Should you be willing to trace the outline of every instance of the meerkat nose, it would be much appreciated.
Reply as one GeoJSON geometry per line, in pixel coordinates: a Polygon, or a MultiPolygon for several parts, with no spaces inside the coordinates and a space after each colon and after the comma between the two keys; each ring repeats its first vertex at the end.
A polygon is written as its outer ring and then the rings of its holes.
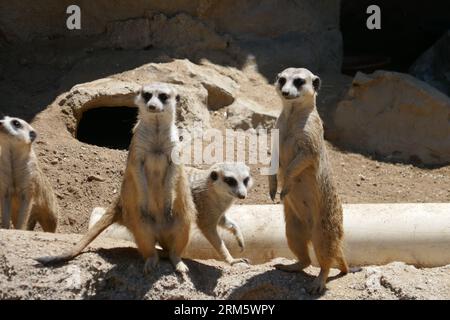
{"type": "Polygon", "coordinates": [[[29,135],[31,142],[34,142],[35,138],[36,140],[37,135],[35,131],[31,131],[30,130],[29,135]]]}
{"type": "Polygon", "coordinates": [[[289,95],[289,92],[286,91],[282,91],[282,95],[285,96],[285,97],[289,95]]]}
{"type": "Polygon", "coordinates": [[[238,198],[241,199],[245,199],[246,197],[246,195],[244,194],[238,194],[238,198]]]}
{"type": "Polygon", "coordinates": [[[150,105],[149,104],[148,109],[153,111],[154,110],[156,109],[156,106],[152,105],[150,105]]]}

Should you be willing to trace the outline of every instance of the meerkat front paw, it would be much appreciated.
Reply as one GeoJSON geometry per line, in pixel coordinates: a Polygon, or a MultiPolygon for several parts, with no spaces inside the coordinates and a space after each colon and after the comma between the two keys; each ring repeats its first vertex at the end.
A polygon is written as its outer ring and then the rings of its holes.
{"type": "Polygon", "coordinates": [[[287,188],[283,188],[280,194],[280,199],[283,200],[284,200],[285,197],[288,193],[289,195],[290,190],[287,188]]]}
{"type": "Polygon", "coordinates": [[[275,190],[271,190],[269,194],[272,201],[274,202],[275,200],[276,195],[277,191],[275,190]]]}
{"type": "Polygon", "coordinates": [[[244,239],[242,238],[237,237],[238,246],[240,247],[240,251],[243,252],[245,250],[245,246],[244,239]]]}
{"type": "Polygon", "coordinates": [[[271,175],[273,176],[269,176],[269,194],[272,201],[275,201],[275,199],[277,191],[277,176],[275,175],[271,175]]]}

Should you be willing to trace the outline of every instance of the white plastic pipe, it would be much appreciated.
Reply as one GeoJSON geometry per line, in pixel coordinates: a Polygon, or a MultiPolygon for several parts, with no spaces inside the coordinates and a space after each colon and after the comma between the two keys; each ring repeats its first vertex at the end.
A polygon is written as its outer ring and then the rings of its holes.
{"type": "MultiPolygon", "coordinates": [[[[344,204],[345,253],[348,263],[353,266],[366,265],[380,265],[395,261],[400,261],[422,267],[434,267],[450,264],[450,203],[400,203],[396,204],[344,204]]],[[[237,244],[232,235],[225,231],[220,232],[230,251],[234,257],[248,257],[252,263],[263,263],[277,257],[295,258],[287,246],[285,235],[285,224],[281,205],[242,205],[232,207],[227,214],[240,225],[245,241],[245,251],[241,253],[237,244]]],[[[194,226],[189,246],[183,256],[194,259],[220,259],[212,247],[194,226]]],[[[114,225],[104,232],[104,236],[130,240],[134,240],[126,228],[114,225]]],[[[104,212],[103,208],[95,208],[91,216],[90,226],[97,221],[104,212]]],[[[313,264],[317,265],[314,253],[310,250],[313,264]]]]}

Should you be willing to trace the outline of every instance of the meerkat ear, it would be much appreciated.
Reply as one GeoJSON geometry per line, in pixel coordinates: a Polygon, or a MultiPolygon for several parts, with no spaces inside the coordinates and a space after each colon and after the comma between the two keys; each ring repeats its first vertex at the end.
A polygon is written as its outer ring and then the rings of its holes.
{"type": "Polygon", "coordinates": [[[313,86],[316,92],[318,92],[320,90],[321,84],[321,80],[317,75],[313,80],[313,86]]]}
{"type": "Polygon", "coordinates": [[[280,74],[277,74],[275,78],[274,84],[276,85],[277,84],[280,77],[280,74]]]}
{"type": "Polygon", "coordinates": [[[216,171],[212,171],[210,174],[210,178],[214,181],[216,181],[218,178],[218,173],[216,171]]]}
{"type": "Polygon", "coordinates": [[[180,99],[180,95],[178,93],[175,98],[177,103],[179,103],[181,98],[180,99]]]}

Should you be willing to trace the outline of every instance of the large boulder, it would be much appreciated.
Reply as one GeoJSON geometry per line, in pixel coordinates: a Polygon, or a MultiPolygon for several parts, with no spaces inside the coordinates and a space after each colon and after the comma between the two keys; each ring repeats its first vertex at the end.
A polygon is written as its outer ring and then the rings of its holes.
{"type": "Polygon", "coordinates": [[[450,95],[450,30],[448,30],[435,44],[421,55],[410,68],[410,73],[416,77],[428,83],[448,95],[450,95]]]}
{"type": "Polygon", "coordinates": [[[426,164],[445,164],[450,162],[450,98],[427,84],[409,75],[395,72],[379,71],[369,75],[358,72],[353,81],[352,86],[344,100],[339,103],[334,118],[338,136],[338,141],[343,145],[354,149],[391,157],[395,160],[412,161],[420,161],[426,164]]]}
{"type": "Polygon", "coordinates": [[[237,0],[223,1],[197,0],[151,1],[137,0],[132,2],[123,0],[115,1],[113,6],[109,0],[99,0],[94,2],[84,1],[80,4],[81,16],[81,30],[69,30],[66,26],[66,19],[70,16],[66,12],[66,8],[73,3],[68,0],[55,1],[49,0],[35,1],[25,0],[20,2],[4,1],[0,3],[0,44],[2,38],[13,44],[18,44],[38,40],[55,40],[76,43],[80,40],[86,40],[89,46],[95,43],[104,47],[126,49],[164,49],[170,56],[195,58],[213,55],[221,62],[224,55],[236,58],[236,66],[242,66],[250,55],[255,57],[261,72],[270,79],[281,69],[291,66],[307,66],[317,72],[335,72],[340,70],[342,55],[342,39],[339,27],[340,0],[297,0],[263,1],[237,0]]]}
{"type": "MultiPolygon", "coordinates": [[[[75,122],[79,121],[84,113],[90,109],[99,107],[134,106],[134,97],[142,84],[154,82],[169,82],[177,88],[181,96],[181,106],[178,110],[178,126],[190,130],[196,122],[201,122],[204,129],[210,128],[210,111],[229,112],[231,127],[244,129],[262,127],[269,128],[273,126],[274,120],[280,112],[281,104],[273,86],[267,83],[262,76],[251,72],[247,73],[233,68],[218,66],[206,61],[201,64],[195,64],[186,59],[178,60],[169,59],[170,62],[146,64],[138,68],[93,81],[79,84],[73,87],[59,98],[58,103],[68,113],[73,114],[75,122]]],[[[82,74],[95,65],[95,60],[91,63],[72,69],[70,77],[78,78],[78,74],[82,74]]]]}

